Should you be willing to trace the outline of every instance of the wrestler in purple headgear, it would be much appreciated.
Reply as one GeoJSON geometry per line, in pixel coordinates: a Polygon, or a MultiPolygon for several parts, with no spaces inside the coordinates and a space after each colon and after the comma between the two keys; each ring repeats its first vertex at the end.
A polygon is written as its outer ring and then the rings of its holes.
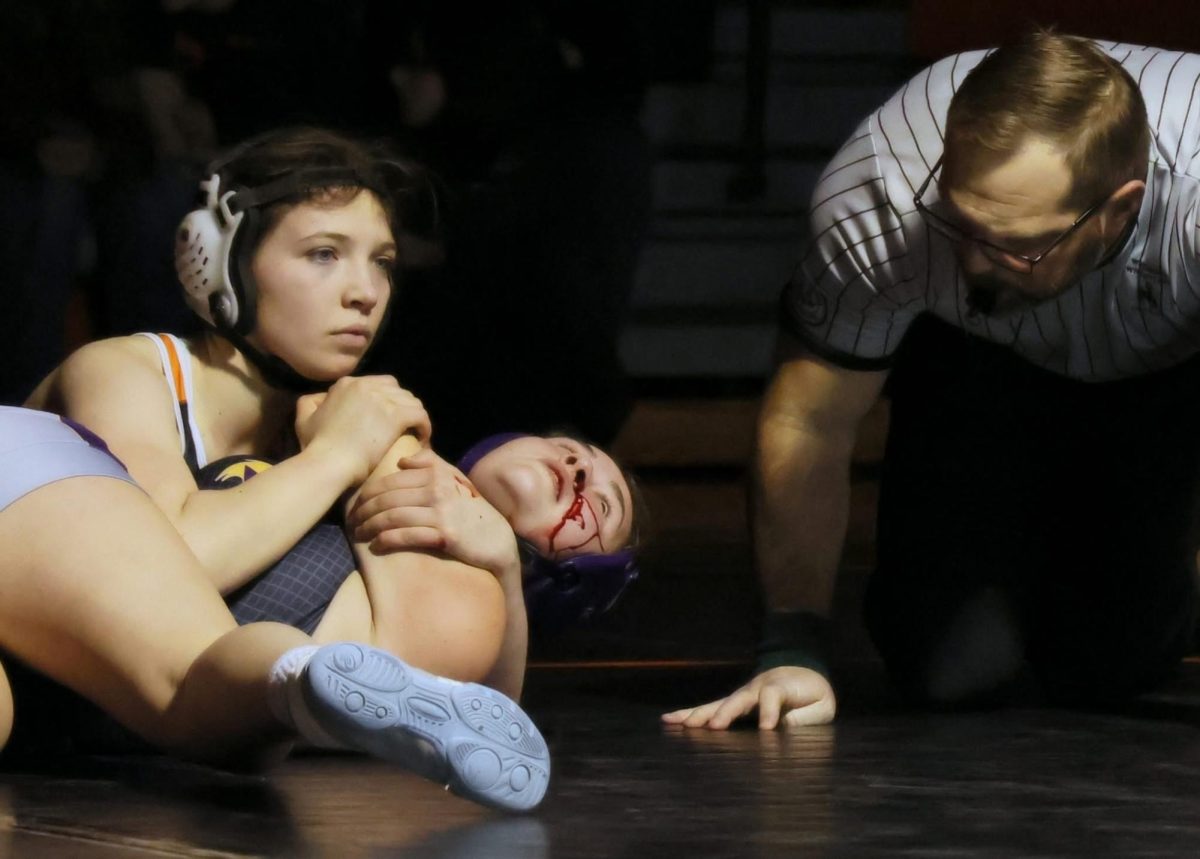
{"type": "Polygon", "coordinates": [[[575,624],[588,621],[610,609],[638,574],[634,551],[638,531],[635,493],[627,476],[608,454],[592,445],[567,436],[542,437],[514,432],[488,437],[467,450],[454,468],[427,450],[401,463],[402,470],[376,485],[364,485],[359,505],[348,519],[358,539],[372,539],[374,548],[439,548],[415,528],[390,529],[387,523],[388,509],[407,505],[418,484],[429,486],[432,479],[418,474],[425,469],[442,472],[443,485],[465,494],[478,493],[508,521],[519,541],[524,569],[524,592],[530,625],[540,633],[552,633],[575,624]]]}
{"type": "Polygon", "coordinates": [[[639,574],[634,550],[638,542],[637,504],[632,482],[610,455],[590,444],[565,436],[546,437],[509,433],[487,437],[467,451],[457,464],[479,490],[508,520],[520,539],[524,569],[524,589],[530,624],[542,632],[551,632],[581,621],[585,622],[609,610],[639,574]]]}

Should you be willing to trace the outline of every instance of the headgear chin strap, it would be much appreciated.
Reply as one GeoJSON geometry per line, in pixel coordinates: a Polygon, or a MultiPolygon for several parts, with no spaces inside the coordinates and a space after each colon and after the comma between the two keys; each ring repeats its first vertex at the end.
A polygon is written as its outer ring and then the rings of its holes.
{"type": "Polygon", "coordinates": [[[205,197],[204,205],[186,215],[177,230],[174,264],[188,305],[201,319],[236,345],[273,385],[301,392],[325,389],[329,384],[306,378],[278,357],[262,353],[245,339],[256,325],[257,288],[250,269],[251,257],[262,235],[261,208],[288,198],[308,196],[326,187],[358,187],[381,193],[371,182],[352,169],[340,167],[318,167],[295,171],[256,188],[224,188],[220,166],[199,186],[205,197]]]}
{"type": "Polygon", "coordinates": [[[286,362],[276,356],[262,351],[252,344],[235,329],[225,329],[217,328],[218,332],[229,341],[256,367],[267,382],[274,387],[291,391],[297,394],[307,394],[327,390],[331,383],[327,381],[311,379],[302,375],[286,362]]]}
{"type": "MultiPolygon", "coordinates": [[[[559,561],[545,558],[527,540],[519,539],[523,573],[524,598],[530,627],[541,634],[554,634],[571,626],[589,622],[612,608],[626,590],[640,576],[633,549],[624,549],[616,552],[583,554],[559,561]]],[[[458,468],[466,474],[485,456],[508,442],[524,437],[529,434],[512,432],[490,436],[472,446],[458,461],[458,468]]]]}

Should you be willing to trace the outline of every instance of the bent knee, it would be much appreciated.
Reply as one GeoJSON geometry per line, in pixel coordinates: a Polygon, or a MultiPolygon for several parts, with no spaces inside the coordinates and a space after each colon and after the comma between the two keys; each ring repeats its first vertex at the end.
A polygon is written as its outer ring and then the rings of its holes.
{"type": "Polygon", "coordinates": [[[404,614],[408,619],[398,647],[401,655],[423,669],[460,680],[480,680],[489,673],[498,658],[505,631],[506,617],[504,593],[497,579],[489,572],[454,561],[432,557],[418,584],[410,589],[404,614]]]}
{"type": "Polygon", "coordinates": [[[10,686],[2,664],[0,664],[0,752],[4,749],[11,735],[14,716],[14,704],[10,686]]]}

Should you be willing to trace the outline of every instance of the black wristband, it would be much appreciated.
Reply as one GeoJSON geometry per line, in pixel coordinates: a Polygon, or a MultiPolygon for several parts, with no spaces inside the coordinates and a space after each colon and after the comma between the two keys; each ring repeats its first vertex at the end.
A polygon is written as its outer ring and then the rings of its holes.
{"type": "Polygon", "coordinates": [[[768,612],[763,622],[761,638],[756,651],[758,673],[777,667],[790,666],[809,668],[828,678],[831,623],[829,619],[811,612],[774,612],[768,612]]]}

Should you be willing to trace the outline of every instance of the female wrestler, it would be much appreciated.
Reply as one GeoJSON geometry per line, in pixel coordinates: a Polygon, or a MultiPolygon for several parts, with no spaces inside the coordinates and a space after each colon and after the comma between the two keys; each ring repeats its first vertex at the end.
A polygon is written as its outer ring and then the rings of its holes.
{"type": "MultiPolygon", "coordinates": [[[[342,497],[363,483],[392,445],[429,437],[428,421],[420,404],[389,377],[351,377],[380,327],[392,288],[402,203],[419,192],[410,167],[338,135],[313,128],[272,133],[235,149],[206,182],[206,206],[187,216],[180,230],[176,262],[189,304],[211,327],[193,341],[135,335],[95,342],[77,351],[41,384],[28,403],[84,423],[101,435],[178,531],[220,593],[234,593],[287,553],[342,497]],[[279,460],[277,465],[231,491],[207,492],[196,484],[204,465],[235,455],[279,460]],[[321,389],[325,396],[297,399],[300,392],[321,389]]],[[[526,632],[519,561],[511,532],[479,527],[444,545],[449,555],[466,551],[487,565],[483,569],[431,553],[357,554],[358,568],[328,608],[317,639],[352,638],[377,645],[430,672],[490,683],[517,698],[523,676],[526,632]],[[498,610],[506,619],[499,652],[479,629],[487,629],[498,610]]],[[[479,499],[474,514],[487,520],[491,508],[479,499]]]]}
{"type": "MultiPolygon", "coordinates": [[[[119,338],[92,344],[74,355],[36,391],[29,404],[62,412],[97,427],[176,526],[231,604],[238,621],[275,620],[297,626],[322,641],[353,637],[381,645],[424,669],[465,679],[482,679],[517,697],[522,685],[526,636],[521,574],[512,534],[473,491],[451,503],[446,493],[358,527],[359,536],[380,552],[406,548],[437,549],[463,562],[411,552],[383,557],[364,549],[351,556],[336,523],[314,524],[382,458],[381,476],[395,470],[402,451],[381,454],[406,427],[428,437],[428,421],[420,404],[388,378],[350,378],[383,319],[395,258],[399,195],[413,193],[411,171],[335,134],[303,129],[275,133],[237,149],[206,183],[208,206],[184,219],[176,258],[189,303],[213,328],[191,344],[166,335],[119,338]],[[301,451],[230,494],[207,492],[247,457],[277,459],[297,445],[301,451]],[[498,598],[508,618],[498,660],[471,634],[475,611],[488,615],[498,598]],[[472,524],[434,537],[428,523],[398,532],[406,517],[436,515],[435,500],[472,524]],[[335,380],[327,393],[295,397],[335,380]],[[377,529],[392,527],[393,539],[379,539],[377,529]]],[[[625,582],[634,575],[631,557],[603,553],[605,545],[622,545],[631,529],[632,509],[624,479],[603,454],[582,452],[586,463],[561,488],[558,554],[585,550],[589,557],[561,577],[539,576],[543,604],[552,599],[559,620],[602,609],[616,597],[593,582],[625,582]],[[598,487],[593,488],[591,459],[603,459],[598,487]]],[[[554,513],[542,502],[525,505],[544,517],[554,513]]],[[[412,436],[395,442],[414,452],[412,436]]]]}
{"type": "MultiPolygon", "coordinates": [[[[428,675],[369,645],[344,642],[319,648],[303,632],[281,624],[259,623],[237,626],[206,574],[167,518],[97,437],[79,425],[42,412],[0,406],[0,652],[77,691],[152,744],[181,755],[226,764],[266,763],[296,737],[360,750],[399,763],[476,801],[510,810],[530,809],[542,799],[550,771],[545,742],[519,707],[497,691],[428,675]]],[[[4,748],[23,701],[19,688],[15,694],[0,663],[0,749],[4,748]]],[[[475,630],[494,653],[503,637],[503,616],[496,612],[489,626],[475,630]]]]}

